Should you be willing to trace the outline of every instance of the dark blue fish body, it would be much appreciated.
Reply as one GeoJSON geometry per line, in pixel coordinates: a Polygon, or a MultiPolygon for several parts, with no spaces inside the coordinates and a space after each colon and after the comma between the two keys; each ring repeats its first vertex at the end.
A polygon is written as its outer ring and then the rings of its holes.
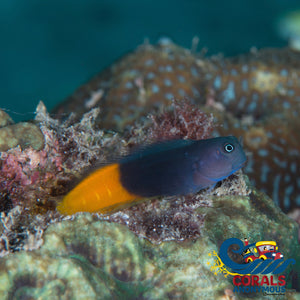
{"type": "Polygon", "coordinates": [[[151,146],[143,151],[140,151],[121,160],[120,165],[120,180],[123,187],[130,192],[134,194],[142,197],[184,195],[197,192],[202,189],[213,186],[219,181],[227,177],[242,167],[246,161],[246,157],[242,147],[236,137],[230,136],[197,141],[189,140],[177,140],[169,141],[151,146]]]}

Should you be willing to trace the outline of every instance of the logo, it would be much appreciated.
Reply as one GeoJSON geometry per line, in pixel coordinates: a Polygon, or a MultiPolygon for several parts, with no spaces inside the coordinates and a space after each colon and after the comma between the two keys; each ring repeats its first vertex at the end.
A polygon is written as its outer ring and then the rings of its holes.
{"type": "Polygon", "coordinates": [[[219,273],[223,273],[225,277],[231,276],[234,287],[233,292],[244,293],[262,292],[264,294],[285,294],[286,290],[286,284],[285,275],[281,275],[290,265],[294,265],[296,263],[294,258],[285,259],[283,254],[278,249],[277,243],[274,241],[260,241],[249,244],[248,239],[244,238],[244,243],[240,240],[236,238],[229,238],[223,242],[218,255],[215,250],[208,255],[214,259],[214,264],[208,263],[216,276],[219,273]]]}

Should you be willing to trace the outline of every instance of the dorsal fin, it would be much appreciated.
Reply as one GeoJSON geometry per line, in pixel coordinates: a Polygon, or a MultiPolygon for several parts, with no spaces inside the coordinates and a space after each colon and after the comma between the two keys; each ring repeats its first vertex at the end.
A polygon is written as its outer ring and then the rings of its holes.
{"type": "Polygon", "coordinates": [[[168,140],[170,141],[165,141],[157,143],[150,145],[146,145],[145,147],[141,147],[122,159],[121,163],[127,162],[140,158],[150,155],[156,154],[167,151],[184,147],[192,144],[196,141],[190,140],[168,140]]]}

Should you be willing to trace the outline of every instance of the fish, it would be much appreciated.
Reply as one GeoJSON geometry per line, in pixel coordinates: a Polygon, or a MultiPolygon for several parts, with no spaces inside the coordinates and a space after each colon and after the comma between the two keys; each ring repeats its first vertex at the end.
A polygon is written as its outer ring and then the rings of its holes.
{"type": "Polygon", "coordinates": [[[151,145],[122,158],[119,162],[111,164],[95,170],[86,177],[65,196],[57,208],[61,214],[73,214],[77,212],[92,212],[108,213],[119,209],[127,205],[131,205],[144,198],[165,196],[188,195],[209,187],[213,188],[216,184],[241,168],[246,163],[246,156],[240,143],[236,137],[231,136],[199,140],[171,140],[151,145]]]}
{"type": "Polygon", "coordinates": [[[54,111],[62,119],[67,113],[76,112],[78,118],[90,109],[88,103],[91,103],[97,94],[103,94],[100,105],[98,101],[94,107],[101,107],[101,116],[98,120],[99,127],[122,131],[150,113],[155,115],[164,107],[168,107],[172,99],[184,100],[188,99],[206,113],[212,113],[219,126],[214,128],[214,136],[243,136],[245,142],[243,148],[249,153],[247,166],[243,171],[249,178],[250,183],[259,190],[265,193],[286,213],[300,208],[300,130],[300,52],[287,47],[281,48],[266,48],[230,57],[206,57],[187,50],[169,40],[161,39],[157,44],[140,46],[120,59],[87,83],[80,87],[54,111]]]}

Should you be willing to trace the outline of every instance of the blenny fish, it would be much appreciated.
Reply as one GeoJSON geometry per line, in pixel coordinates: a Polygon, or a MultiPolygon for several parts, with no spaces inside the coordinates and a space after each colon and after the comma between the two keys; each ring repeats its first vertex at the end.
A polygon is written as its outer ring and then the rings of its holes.
{"type": "Polygon", "coordinates": [[[251,49],[250,53],[230,57],[216,56],[208,57],[183,48],[164,38],[155,45],[144,44],[119,60],[77,90],[54,111],[63,117],[67,113],[76,112],[79,118],[92,107],[101,107],[101,115],[98,120],[100,128],[113,129],[123,131],[126,126],[133,124],[142,117],[154,112],[160,112],[170,104],[170,100],[187,98],[204,111],[218,117],[217,122],[223,126],[218,128],[216,136],[243,136],[245,150],[249,153],[247,166],[244,170],[253,185],[266,193],[286,212],[300,208],[300,171],[300,133],[299,129],[300,117],[300,52],[287,48],[251,49]],[[251,136],[258,142],[262,134],[261,145],[252,142],[251,136]]]}
{"type": "Polygon", "coordinates": [[[98,169],[92,172],[64,197],[63,201],[58,206],[58,210],[64,214],[72,214],[78,212],[98,212],[105,213],[115,210],[144,198],[159,196],[165,196],[184,195],[197,192],[202,189],[213,186],[218,182],[240,169],[246,161],[246,157],[241,145],[236,137],[228,136],[202,140],[173,140],[155,144],[121,159],[118,163],[114,163],[98,169]]]}

